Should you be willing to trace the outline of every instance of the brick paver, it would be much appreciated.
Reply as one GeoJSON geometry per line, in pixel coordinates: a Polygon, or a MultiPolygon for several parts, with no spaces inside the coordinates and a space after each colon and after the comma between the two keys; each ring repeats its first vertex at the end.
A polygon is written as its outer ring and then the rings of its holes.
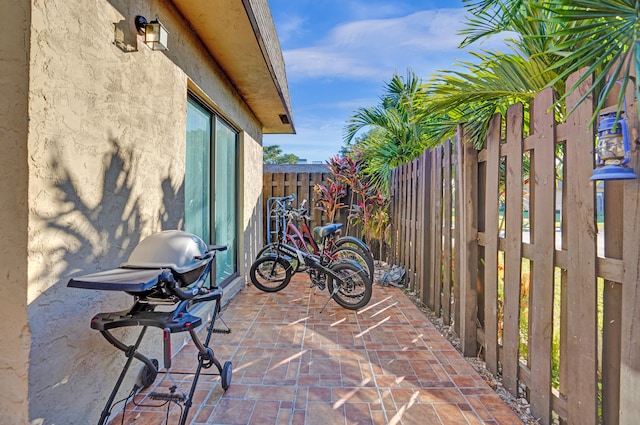
{"type": "MultiPolygon", "coordinates": [[[[309,289],[306,274],[295,275],[291,284],[281,292],[268,294],[248,285],[226,306],[221,317],[233,329],[231,334],[215,334],[212,346],[220,362],[233,361],[233,379],[229,389],[223,393],[217,376],[201,376],[188,421],[191,425],[269,424],[298,425],[415,424],[443,425],[464,424],[518,424],[522,423],[463,358],[398,288],[374,285],[374,294],[368,306],[357,312],[344,309],[332,302],[321,312],[329,292],[309,289]]],[[[123,423],[135,425],[176,424],[180,407],[172,406],[166,423],[166,408],[137,407],[129,403],[123,423]]],[[[194,346],[188,345],[177,354],[173,370],[192,371],[197,361],[194,346]]],[[[190,376],[180,375],[186,392],[190,376]]],[[[114,425],[122,423],[121,413],[110,422],[114,425]]]]}

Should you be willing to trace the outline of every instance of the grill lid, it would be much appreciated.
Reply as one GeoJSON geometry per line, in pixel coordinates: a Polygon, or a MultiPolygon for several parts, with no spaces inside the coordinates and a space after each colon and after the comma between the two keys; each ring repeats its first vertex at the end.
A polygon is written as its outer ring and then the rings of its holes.
{"type": "Polygon", "coordinates": [[[133,250],[127,262],[123,263],[120,267],[131,268],[171,268],[175,273],[184,274],[204,266],[208,263],[209,259],[207,255],[207,246],[202,239],[195,235],[184,231],[176,230],[166,230],[149,236],[141,241],[133,250]]]}

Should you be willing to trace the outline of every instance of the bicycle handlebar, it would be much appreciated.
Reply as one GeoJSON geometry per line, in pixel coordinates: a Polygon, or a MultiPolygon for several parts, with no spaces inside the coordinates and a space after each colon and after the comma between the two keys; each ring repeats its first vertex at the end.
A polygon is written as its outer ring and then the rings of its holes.
{"type": "Polygon", "coordinates": [[[276,214],[283,216],[287,216],[298,219],[299,218],[303,218],[308,220],[312,219],[308,215],[308,210],[306,207],[307,203],[306,199],[301,202],[299,208],[295,208],[291,205],[296,198],[296,194],[292,194],[284,197],[278,198],[278,202],[275,209],[276,214]]]}

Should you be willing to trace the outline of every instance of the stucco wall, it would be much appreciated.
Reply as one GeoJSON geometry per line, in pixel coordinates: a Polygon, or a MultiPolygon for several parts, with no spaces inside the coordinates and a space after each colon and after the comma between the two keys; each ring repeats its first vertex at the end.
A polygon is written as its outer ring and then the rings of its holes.
{"type": "Polygon", "coordinates": [[[243,154],[244,160],[241,172],[242,178],[241,185],[243,186],[242,209],[241,209],[243,216],[241,221],[245,230],[243,241],[243,245],[239,250],[239,259],[244,265],[241,273],[246,274],[257,253],[263,246],[262,191],[263,193],[263,153],[262,146],[256,143],[252,140],[245,140],[243,144],[243,154]]]}
{"type": "Polygon", "coordinates": [[[28,418],[27,389],[27,380],[30,334],[27,319],[27,175],[27,116],[30,4],[28,0],[2,2],[0,10],[0,206],[0,275],[2,280],[0,284],[0,335],[2,339],[0,346],[0,424],[17,424],[26,423],[28,418]]]}
{"type": "MultiPolygon", "coordinates": [[[[246,161],[255,161],[260,150],[260,126],[211,59],[171,7],[163,2],[114,1],[68,2],[33,0],[32,9],[28,157],[29,176],[28,197],[29,212],[28,251],[28,321],[32,335],[29,375],[29,417],[33,424],[82,424],[95,422],[126,358],[89,327],[89,321],[96,312],[123,309],[132,303],[129,295],[67,288],[68,277],[118,266],[145,235],[164,229],[181,228],[183,219],[183,187],[186,123],[186,102],[189,79],[204,92],[214,107],[242,131],[241,170],[251,170],[246,161]],[[169,52],[152,52],[135,33],[133,21],[137,13],[152,19],[158,15],[169,31],[169,52]]],[[[261,182],[245,185],[241,222],[245,230],[240,241],[254,240],[259,235],[254,203],[259,197],[261,182]]],[[[160,358],[160,332],[151,329],[149,349],[160,358]]],[[[261,181],[261,175],[241,179],[244,183],[261,181]]]]}

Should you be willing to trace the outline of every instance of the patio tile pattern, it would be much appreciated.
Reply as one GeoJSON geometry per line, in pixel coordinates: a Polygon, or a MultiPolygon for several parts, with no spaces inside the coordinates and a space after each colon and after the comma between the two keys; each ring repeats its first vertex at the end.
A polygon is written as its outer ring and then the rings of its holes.
{"type": "MultiPolygon", "coordinates": [[[[218,375],[201,376],[187,422],[192,425],[210,424],[241,425],[365,425],[370,424],[431,425],[522,424],[520,420],[502,401],[469,364],[433,326],[399,288],[374,285],[374,294],[368,306],[357,312],[344,309],[332,301],[323,309],[329,292],[310,289],[306,274],[296,274],[288,287],[277,293],[266,293],[247,285],[224,309],[221,317],[232,330],[232,334],[214,334],[211,346],[221,363],[228,360],[233,361],[233,380],[226,393],[220,388],[218,375]]],[[[129,403],[124,419],[125,424],[140,425],[177,424],[180,412],[175,404],[167,415],[167,410],[137,407],[129,403]]],[[[186,345],[175,355],[172,371],[182,371],[180,386],[186,392],[190,384],[189,372],[195,371],[197,351],[193,345],[186,345]]],[[[109,423],[115,425],[123,422],[120,414],[109,423]]],[[[159,386],[172,385],[166,378],[159,386]]]]}

